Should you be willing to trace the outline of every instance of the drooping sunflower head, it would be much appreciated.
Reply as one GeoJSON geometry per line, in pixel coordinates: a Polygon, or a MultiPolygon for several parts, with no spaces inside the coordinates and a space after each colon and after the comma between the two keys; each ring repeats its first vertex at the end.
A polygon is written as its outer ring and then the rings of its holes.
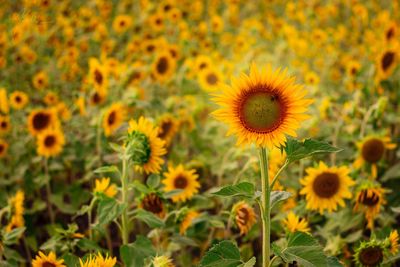
{"type": "Polygon", "coordinates": [[[296,136],[295,130],[299,128],[300,122],[308,118],[304,113],[312,102],[310,99],[303,99],[306,93],[301,86],[294,84],[294,77],[286,77],[286,71],[277,70],[273,72],[270,65],[260,73],[252,64],[249,76],[243,73],[239,79],[233,80],[232,86],[222,86],[223,93],[215,95],[213,99],[221,107],[213,113],[216,118],[230,125],[230,129],[227,135],[234,134],[238,136],[238,145],[242,145],[254,143],[258,146],[265,146],[271,148],[275,146],[283,145],[286,139],[286,135],[296,136]]]}
{"type": "Polygon", "coordinates": [[[54,128],[58,126],[58,120],[55,111],[52,109],[36,109],[38,110],[34,110],[29,114],[28,121],[28,128],[30,133],[34,136],[36,136],[46,130],[50,128],[54,128]]]}
{"type": "Polygon", "coordinates": [[[5,140],[1,139],[0,140],[0,158],[6,157],[4,156],[7,155],[8,145],[8,144],[5,140]]]}
{"type": "Polygon", "coordinates": [[[10,103],[11,107],[17,110],[23,109],[28,103],[29,102],[29,98],[28,95],[21,91],[14,91],[10,96],[10,103]]]}
{"type": "Polygon", "coordinates": [[[387,252],[382,242],[374,239],[370,239],[372,240],[366,242],[366,241],[362,242],[359,247],[355,250],[354,259],[355,263],[356,261],[357,266],[370,267],[380,266],[383,261],[384,257],[387,252]]]}
{"type": "Polygon", "coordinates": [[[198,175],[196,174],[194,169],[188,170],[184,168],[182,163],[175,168],[172,166],[169,167],[167,172],[164,174],[164,178],[162,182],[164,185],[164,191],[166,192],[174,190],[182,190],[181,192],[173,196],[172,199],[173,202],[184,202],[190,199],[199,191],[200,185],[198,181],[198,175]]]}
{"type": "Polygon", "coordinates": [[[121,103],[117,102],[118,103],[113,103],[106,111],[103,117],[102,125],[106,136],[109,136],[113,134],[121,125],[124,121],[126,116],[126,110],[125,106],[121,103]]]}
{"type": "Polygon", "coordinates": [[[166,142],[166,145],[169,145],[177,132],[179,127],[179,121],[170,114],[167,113],[163,115],[158,119],[159,132],[157,136],[166,142]]]}
{"type": "Polygon", "coordinates": [[[153,258],[152,263],[154,267],[175,267],[175,265],[173,263],[172,259],[167,256],[157,256],[153,258]]]}
{"type": "Polygon", "coordinates": [[[371,181],[367,181],[359,186],[360,187],[356,190],[354,210],[363,212],[368,223],[367,226],[368,228],[372,229],[374,224],[374,220],[379,213],[382,205],[386,204],[385,195],[386,190],[377,183],[371,181]]]}
{"type": "Polygon", "coordinates": [[[321,213],[325,210],[331,212],[337,209],[337,205],[345,206],[344,199],[352,197],[349,188],[356,183],[349,177],[350,169],[344,166],[340,167],[328,167],[322,162],[320,162],[318,167],[315,168],[311,167],[306,170],[307,176],[300,180],[300,183],[304,186],[300,192],[301,195],[306,195],[306,200],[307,202],[306,209],[317,210],[321,213]]]}
{"type": "Polygon", "coordinates": [[[37,153],[42,156],[47,157],[55,156],[61,153],[63,149],[65,143],[65,139],[64,135],[62,131],[58,129],[47,129],[39,134],[37,137],[37,153]]]}
{"type": "Polygon", "coordinates": [[[153,173],[157,173],[159,172],[164,161],[162,156],[166,154],[165,142],[158,137],[158,127],[154,127],[152,122],[144,117],[140,117],[138,121],[132,120],[129,123],[128,135],[126,141],[126,145],[130,155],[130,158],[139,171],[143,170],[146,174],[153,173]]]}
{"type": "Polygon", "coordinates": [[[245,235],[249,232],[252,227],[256,222],[256,215],[254,210],[250,205],[243,201],[240,201],[233,206],[232,211],[235,218],[236,225],[238,226],[241,235],[245,235]]]}
{"type": "Polygon", "coordinates": [[[63,264],[64,260],[62,259],[58,260],[55,253],[53,252],[51,252],[47,255],[46,256],[43,252],[39,252],[35,259],[32,262],[32,267],[65,267],[67,266],[63,264]]]}
{"type": "Polygon", "coordinates": [[[103,179],[96,179],[95,182],[95,188],[93,189],[93,193],[102,193],[111,198],[115,196],[117,193],[117,188],[115,184],[110,184],[110,178],[106,177],[101,178],[103,179]]]}
{"type": "Polygon", "coordinates": [[[181,220],[180,229],[179,228],[180,232],[181,235],[185,234],[188,228],[193,225],[194,220],[200,216],[200,213],[194,210],[189,210],[184,216],[182,222],[181,220]]]}
{"type": "Polygon", "coordinates": [[[153,76],[157,81],[164,82],[168,81],[171,77],[175,70],[176,66],[176,62],[174,58],[172,57],[170,53],[166,52],[162,53],[160,53],[156,58],[152,66],[152,74],[153,76]]]}
{"type": "Polygon", "coordinates": [[[309,233],[310,231],[310,229],[307,221],[305,218],[301,218],[294,213],[295,212],[290,211],[287,216],[287,217],[283,222],[283,223],[289,231],[294,233],[295,232],[297,231],[309,233]]]}
{"type": "Polygon", "coordinates": [[[165,216],[165,209],[163,201],[159,195],[155,193],[149,193],[142,198],[140,205],[140,207],[147,211],[151,212],[156,215],[162,218],[165,216]]]}

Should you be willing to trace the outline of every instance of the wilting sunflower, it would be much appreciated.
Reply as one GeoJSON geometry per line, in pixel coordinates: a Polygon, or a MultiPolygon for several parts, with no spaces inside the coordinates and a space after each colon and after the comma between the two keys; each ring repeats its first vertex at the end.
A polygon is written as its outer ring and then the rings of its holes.
{"type": "Polygon", "coordinates": [[[99,60],[95,58],[90,58],[89,61],[89,83],[93,85],[98,92],[106,92],[108,88],[108,70],[106,65],[104,64],[100,64],[99,60]]]}
{"type": "Polygon", "coordinates": [[[14,92],[10,94],[10,104],[13,109],[18,110],[22,109],[28,104],[29,100],[29,98],[27,94],[21,91],[14,91],[14,92]]]}
{"type": "Polygon", "coordinates": [[[33,84],[34,88],[38,89],[39,90],[43,89],[47,87],[49,82],[48,79],[49,81],[47,74],[43,71],[39,71],[33,78],[33,84]]]}
{"type": "Polygon", "coordinates": [[[198,180],[198,175],[196,174],[194,169],[188,170],[185,169],[181,163],[175,168],[171,166],[168,168],[168,172],[164,173],[165,179],[161,182],[165,185],[164,190],[166,192],[179,189],[182,190],[180,193],[178,193],[172,197],[172,202],[178,202],[182,201],[183,202],[192,198],[194,194],[196,194],[200,187],[200,183],[196,180],[198,180]]]}
{"type": "Polygon", "coordinates": [[[233,80],[233,86],[222,86],[223,93],[215,96],[214,101],[222,107],[214,112],[214,116],[218,119],[230,125],[230,129],[227,135],[236,134],[238,138],[237,145],[244,145],[254,142],[258,146],[265,146],[271,148],[275,146],[283,145],[286,140],[286,134],[296,136],[295,130],[300,127],[300,122],[308,118],[304,113],[312,101],[308,99],[303,99],[306,93],[301,86],[294,84],[294,78],[286,77],[286,70],[282,72],[281,70],[272,71],[270,65],[260,73],[253,64],[250,70],[250,75],[242,74],[240,79],[233,80]]]}
{"type": "Polygon", "coordinates": [[[240,233],[241,235],[245,235],[249,232],[252,227],[256,222],[256,215],[254,209],[244,201],[240,201],[233,206],[232,211],[235,218],[236,225],[239,227],[240,233]]]}
{"type": "Polygon", "coordinates": [[[64,135],[62,131],[58,129],[47,129],[39,134],[37,137],[37,154],[46,157],[56,156],[62,152],[65,141],[64,135]]]}
{"type": "Polygon", "coordinates": [[[158,137],[158,133],[159,131],[158,127],[154,127],[152,122],[144,117],[140,117],[138,121],[132,120],[129,122],[128,137],[128,141],[131,140],[136,143],[133,151],[131,159],[134,163],[136,167],[139,171],[143,170],[146,174],[153,173],[157,173],[159,172],[164,161],[162,157],[167,152],[165,148],[165,142],[158,137]],[[135,146],[140,146],[140,150],[144,153],[139,154],[137,153],[138,147],[135,146]]]}
{"type": "Polygon", "coordinates": [[[369,181],[360,185],[357,191],[355,198],[356,202],[354,208],[355,211],[362,211],[365,215],[365,217],[368,223],[367,227],[371,229],[373,228],[375,218],[379,213],[382,205],[386,204],[385,195],[386,190],[384,189],[377,183],[369,182],[369,181]]]}
{"type": "Polygon", "coordinates": [[[197,211],[191,210],[185,214],[185,215],[180,225],[180,233],[181,235],[185,234],[188,228],[192,225],[194,220],[200,216],[200,215],[197,211]]]}
{"type": "Polygon", "coordinates": [[[345,206],[344,198],[351,198],[351,193],[348,188],[356,183],[349,177],[350,169],[344,166],[338,167],[328,167],[321,161],[316,169],[311,167],[306,169],[307,176],[300,180],[300,182],[303,186],[300,192],[301,195],[306,195],[306,200],[307,202],[306,209],[317,210],[322,214],[325,209],[331,212],[337,209],[337,205],[345,206]]]}
{"type": "Polygon", "coordinates": [[[169,80],[173,74],[175,70],[176,66],[176,62],[174,58],[172,57],[170,53],[166,52],[162,53],[160,53],[156,58],[152,66],[152,74],[155,79],[161,82],[165,82],[169,80]]]}
{"type": "Polygon", "coordinates": [[[5,156],[7,153],[8,148],[8,144],[5,140],[1,139],[0,140],[0,158],[6,157],[5,156]]]}
{"type": "Polygon", "coordinates": [[[371,166],[371,176],[376,179],[378,171],[377,168],[377,163],[383,159],[385,154],[386,150],[390,150],[396,148],[396,143],[391,143],[391,139],[388,137],[368,136],[360,142],[356,144],[359,150],[359,155],[354,164],[354,168],[361,168],[365,164],[371,166]]]}
{"type": "Polygon", "coordinates": [[[161,218],[165,217],[165,210],[163,201],[160,196],[159,196],[155,193],[149,193],[142,198],[140,205],[141,208],[147,211],[151,212],[161,218]]]}
{"type": "Polygon", "coordinates": [[[287,216],[287,217],[283,222],[283,223],[289,231],[293,233],[297,231],[309,233],[310,231],[310,229],[307,221],[305,218],[301,218],[294,213],[295,212],[290,211],[287,216]]]}
{"type": "Polygon", "coordinates": [[[110,178],[106,177],[101,178],[103,179],[96,179],[95,182],[95,188],[93,189],[93,193],[102,193],[111,198],[115,196],[117,193],[117,189],[115,184],[110,184],[110,178]]]}
{"type": "Polygon", "coordinates": [[[56,115],[55,110],[51,109],[37,109],[30,112],[28,119],[28,128],[30,132],[33,136],[35,136],[48,129],[56,127],[58,124],[57,116],[56,115]]]}
{"type": "Polygon", "coordinates": [[[398,52],[396,48],[389,48],[380,53],[377,58],[376,61],[377,74],[379,78],[384,79],[388,78],[391,75],[397,64],[398,58],[399,57],[398,52]]]}
{"type": "Polygon", "coordinates": [[[80,267],[114,267],[117,261],[116,257],[111,257],[107,255],[104,258],[99,252],[97,255],[91,256],[84,261],[83,262],[81,258],[80,261],[80,267]]]}
{"type": "Polygon", "coordinates": [[[4,134],[10,131],[11,127],[10,118],[11,117],[7,116],[0,115],[0,135],[3,134],[4,134]]]}
{"type": "Polygon", "coordinates": [[[386,250],[383,243],[380,241],[373,239],[369,241],[363,241],[355,251],[354,260],[355,261],[357,266],[367,267],[371,267],[380,266],[384,258],[385,253],[386,255],[386,250]]]}
{"type": "Polygon", "coordinates": [[[43,252],[39,252],[35,259],[32,262],[32,267],[65,267],[67,266],[63,264],[64,260],[63,259],[57,260],[56,254],[53,252],[51,252],[47,255],[46,256],[43,252]]]}
{"type": "Polygon", "coordinates": [[[154,267],[175,267],[175,266],[172,261],[168,256],[157,256],[153,258],[152,263],[154,267]]]}
{"type": "Polygon", "coordinates": [[[103,121],[102,123],[104,131],[106,136],[109,136],[113,134],[121,125],[124,121],[126,116],[126,110],[125,106],[121,103],[117,102],[119,103],[113,103],[106,111],[103,117],[103,121]]]}
{"type": "Polygon", "coordinates": [[[169,146],[171,142],[178,130],[179,126],[179,121],[170,114],[166,113],[159,118],[158,121],[159,130],[158,137],[165,141],[167,146],[169,146]]]}
{"type": "Polygon", "coordinates": [[[390,250],[390,251],[393,255],[397,253],[399,249],[399,235],[397,230],[392,230],[388,238],[387,239],[388,246],[390,250]]]}
{"type": "Polygon", "coordinates": [[[221,72],[213,68],[207,68],[199,73],[198,80],[201,87],[203,89],[208,92],[212,92],[217,90],[219,87],[219,83],[225,81],[221,72]]]}

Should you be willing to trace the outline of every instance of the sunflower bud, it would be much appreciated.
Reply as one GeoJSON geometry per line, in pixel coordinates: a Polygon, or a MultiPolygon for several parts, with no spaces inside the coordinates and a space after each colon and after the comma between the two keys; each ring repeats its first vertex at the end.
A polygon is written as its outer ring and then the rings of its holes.
{"type": "Polygon", "coordinates": [[[127,137],[126,144],[126,149],[128,158],[136,165],[142,165],[148,162],[150,155],[151,150],[148,138],[147,139],[146,135],[138,131],[134,131],[130,133],[129,133],[127,137]]]}

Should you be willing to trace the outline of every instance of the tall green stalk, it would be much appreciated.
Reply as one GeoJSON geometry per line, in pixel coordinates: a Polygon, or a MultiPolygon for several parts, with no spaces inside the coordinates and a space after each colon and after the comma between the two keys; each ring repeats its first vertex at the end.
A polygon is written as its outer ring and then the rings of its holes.
{"type": "MultiPolygon", "coordinates": [[[[124,153],[122,161],[122,172],[121,176],[122,192],[122,203],[127,204],[128,204],[128,179],[127,170],[128,158],[126,154],[127,153],[124,153]]],[[[122,240],[124,245],[129,243],[129,231],[128,212],[127,208],[125,208],[122,214],[122,219],[121,217],[122,223],[122,240]]]]}
{"type": "Polygon", "coordinates": [[[268,267],[270,263],[270,197],[271,191],[268,174],[268,152],[267,148],[262,147],[259,149],[260,165],[261,173],[262,195],[261,204],[262,230],[262,251],[263,267],[268,267]]]}

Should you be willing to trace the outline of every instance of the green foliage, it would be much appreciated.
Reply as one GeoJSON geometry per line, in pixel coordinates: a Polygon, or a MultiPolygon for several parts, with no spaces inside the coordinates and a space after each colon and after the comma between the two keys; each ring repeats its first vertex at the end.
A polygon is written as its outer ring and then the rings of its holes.
{"type": "Polygon", "coordinates": [[[104,196],[99,202],[97,210],[98,218],[98,226],[101,226],[109,223],[115,219],[120,216],[126,207],[126,203],[120,203],[116,200],[113,198],[109,198],[104,196]]]}
{"type": "Polygon", "coordinates": [[[156,255],[156,252],[152,245],[152,242],[148,238],[138,235],[135,242],[133,243],[121,246],[120,249],[121,258],[126,267],[140,267],[144,266],[144,260],[148,257],[156,255]]]}
{"type": "Polygon", "coordinates": [[[212,193],[213,194],[218,196],[227,197],[241,196],[242,197],[250,198],[254,197],[255,191],[255,185],[249,182],[242,182],[235,185],[230,185],[222,187],[219,191],[212,193]]]}
{"type": "Polygon", "coordinates": [[[135,218],[146,223],[149,227],[154,228],[164,227],[164,222],[157,216],[154,214],[143,209],[136,209],[134,213],[134,218],[135,218]]]}
{"type": "Polygon", "coordinates": [[[278,203],[287,199],[291,197],[293,195],[289,192],[283,191],[272,191],[271,194],[270,199],[270,203],[271,209],[278,203]]]}

